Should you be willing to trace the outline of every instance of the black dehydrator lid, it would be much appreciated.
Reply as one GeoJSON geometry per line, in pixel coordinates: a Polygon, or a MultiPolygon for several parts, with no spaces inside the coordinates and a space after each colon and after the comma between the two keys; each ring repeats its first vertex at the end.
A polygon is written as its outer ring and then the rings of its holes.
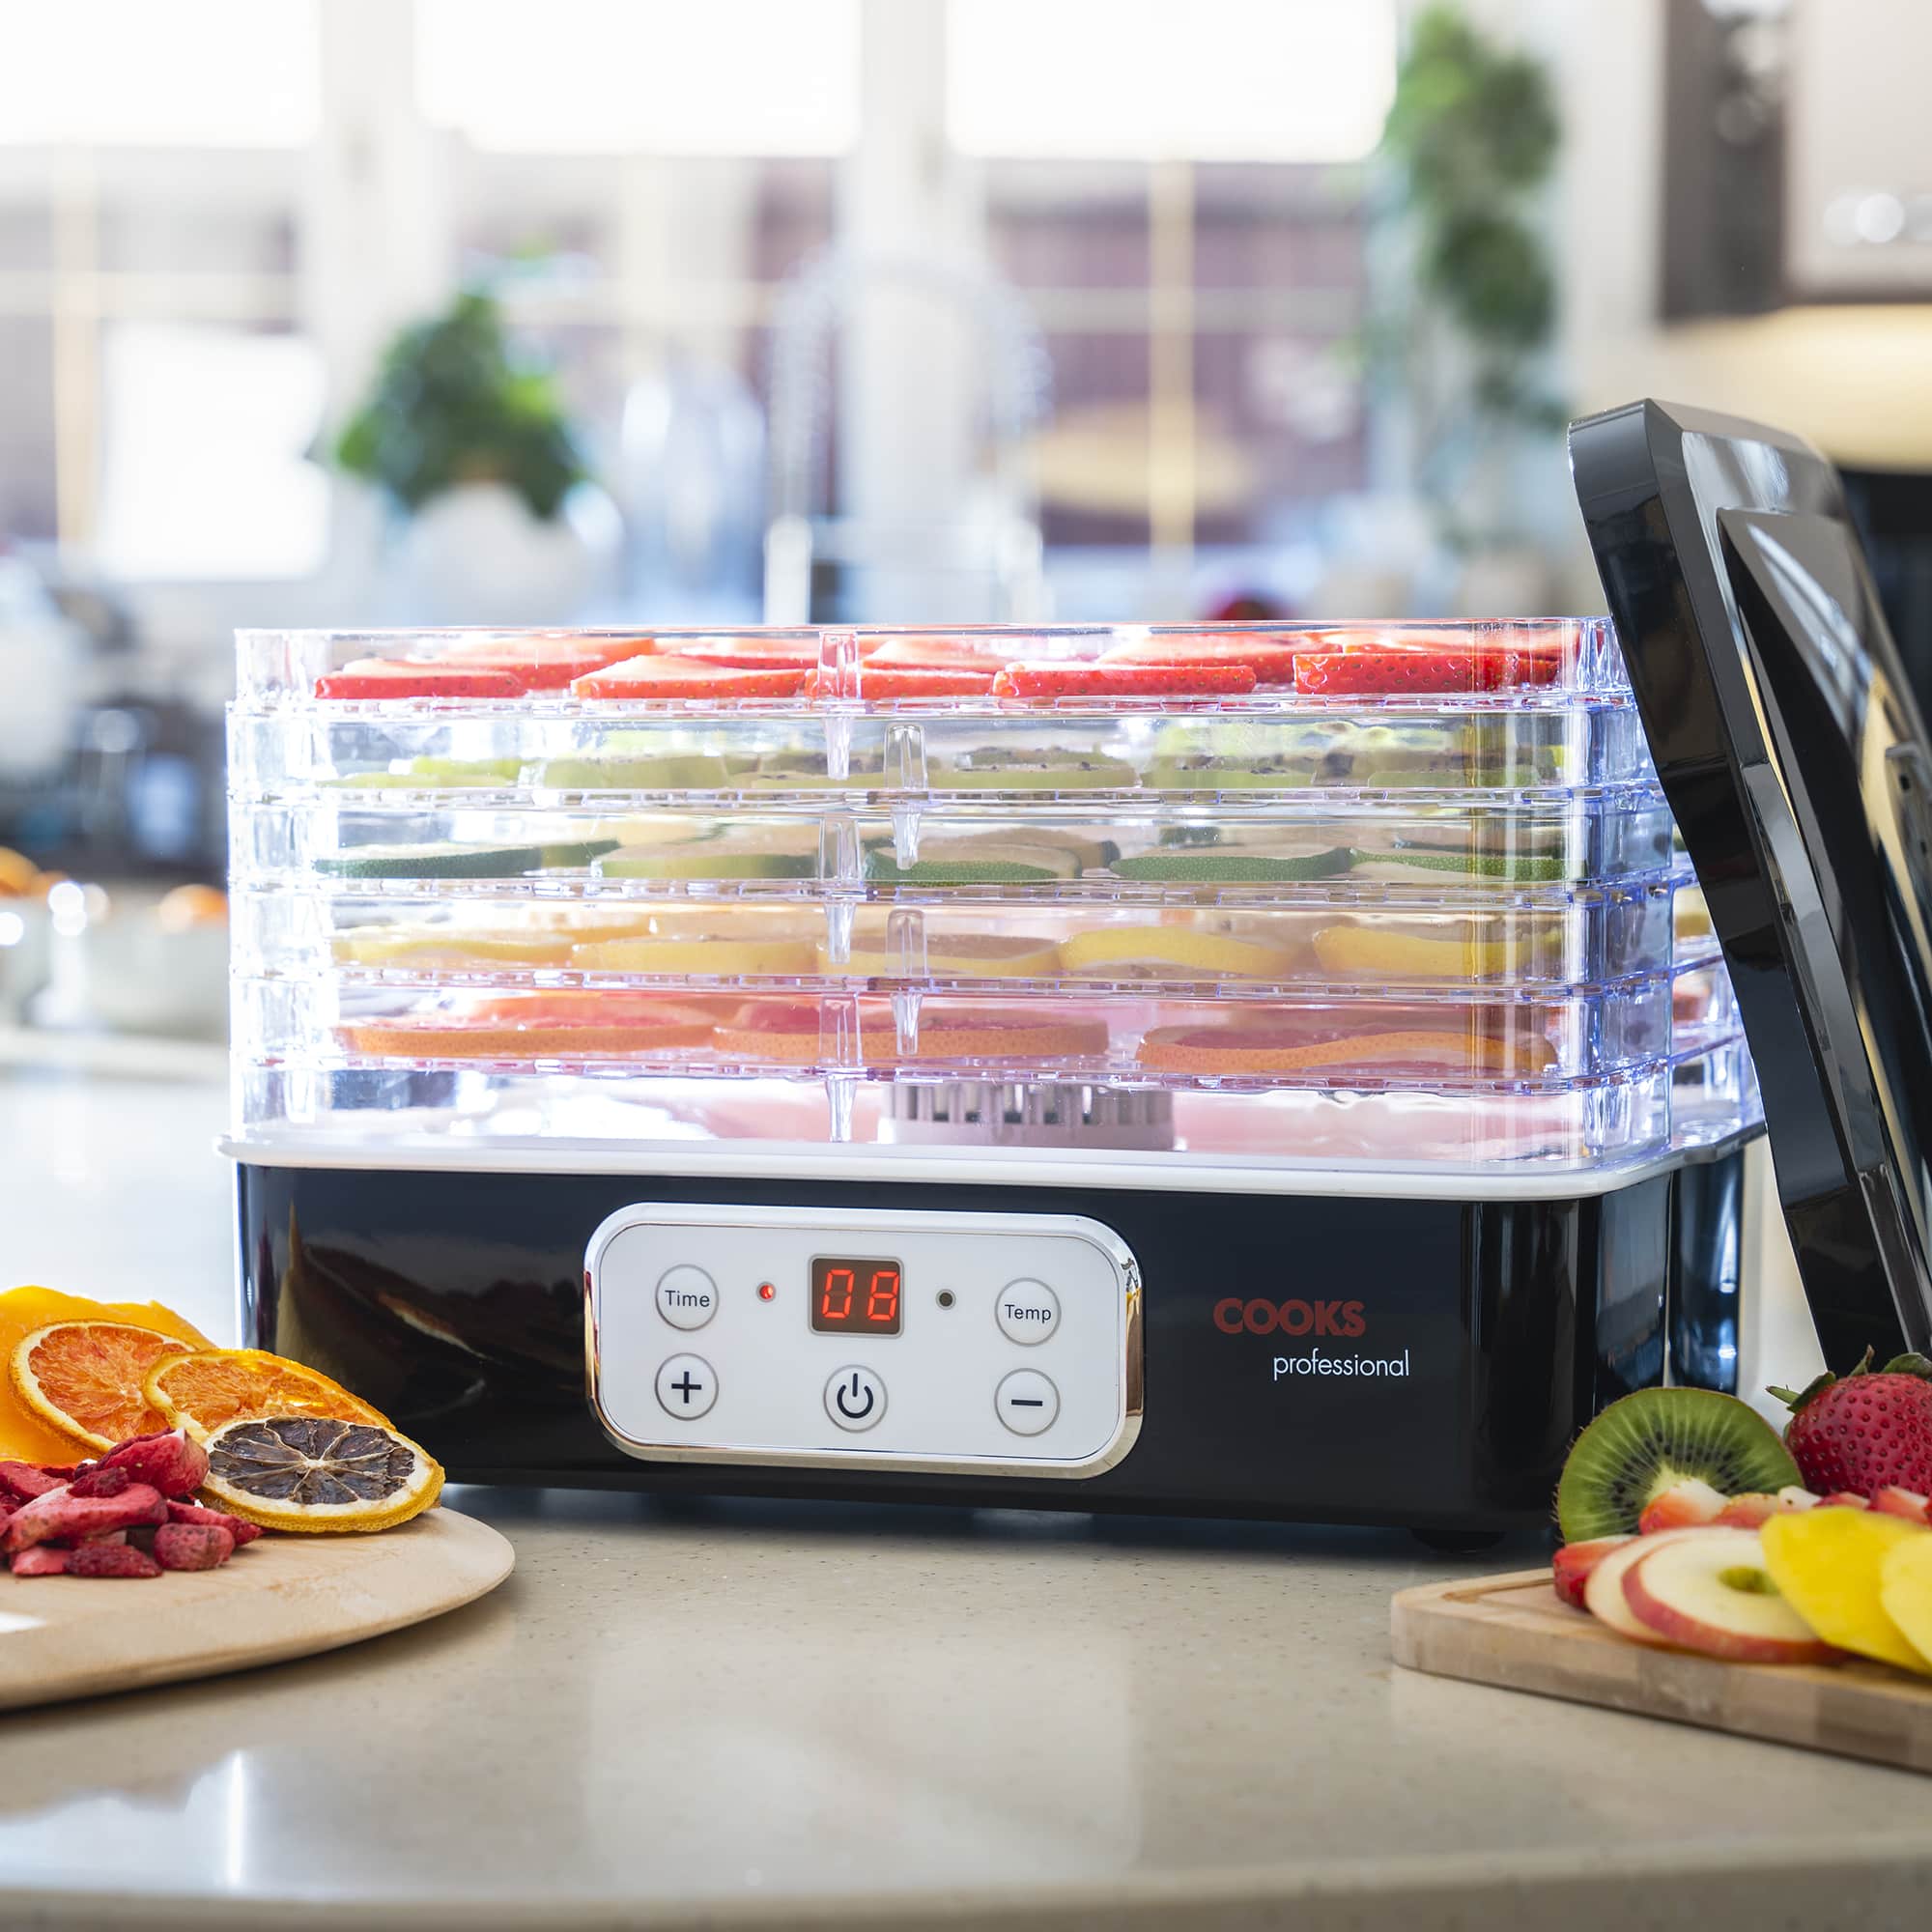
{"type": "Polygon", "coordinates": [[[1727,959],[1761,1086],[1778,1188],[1826,1360],[1842,1372],[1872,1345],[1883,1359],[1903,1345],[1932,1352],[1932,748],[1882,613],[1832,464],[1801,440],[1772,428],[1647,401],[1574,423],[1569,445],[1578,500],[1656,761],[1727,959]]]}

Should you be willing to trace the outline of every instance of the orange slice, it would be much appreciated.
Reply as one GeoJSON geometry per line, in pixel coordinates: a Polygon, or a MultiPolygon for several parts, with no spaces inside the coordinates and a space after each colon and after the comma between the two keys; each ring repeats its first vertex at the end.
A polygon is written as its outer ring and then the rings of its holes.
{"type": "Polygon", "coordinates": [[[212,1350],[167,1358],[156,1363],[144,1383],[145,1398],[163,1415],[167,1427],[183,1427],[204,1442],[224,1425],[239,1420],[316,1416],[388,1428],[387,1418],[320,1372],[261,1350],[212,1350]]]}
{"type": "Polygon", "coordinates": [[[208,1439],[210,1469],[202,1493],[220,1508],[245,1520],[281,1530],[311,1533],[374,1532],[406,1521],[437,1502],[444,1471],[421,1447],[379,1421],[306,1414],[231,1420],[213,1431],[208,1439]]]}
{"type": "Polygon", "coordinates": [[[8,1367],[19,1342],[34,1331],[54,1323],[72,1321],[111,1321],[153,1330],[202,1350],[213,1346],[209,1339],[172,1311],[156,1303],[109,1303],[72,1295],[40,1286],[24,1286],[0,1293],[0,1460],[16,1459],[33,1463],[66,1463],[74,1460],[75,1438],[36,1412],[17,1391],[8,1367]]]}
{"type": "Polygon", "coordinates": [[[97,1450],[108,1450],[134,1436],[163,1430],[170,1425],[142,1393],[148,1373],[167,1357],[192,1354],[189,1345],[144,1327],[108,1321],[72,1321],[44,1325],[17,1342],[9,1363],[10,1380],[20,1398],[43,1422],[97,1450]]]}

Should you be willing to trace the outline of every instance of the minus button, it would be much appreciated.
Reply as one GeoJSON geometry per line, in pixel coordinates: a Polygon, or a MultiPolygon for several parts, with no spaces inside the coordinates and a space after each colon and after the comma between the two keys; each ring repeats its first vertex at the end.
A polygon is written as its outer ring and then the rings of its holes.
{"type": "Polygon", "coordinates": [[[1044,1433],[1057,1418],[1060,1398],[1056,1386],[1045,1375],[1031,1369],[1014,1370],[1001,1380],[995,1392],[995,1410],[1005,1428],[1012,1433],[1028,1436],[1044,1433]]]}

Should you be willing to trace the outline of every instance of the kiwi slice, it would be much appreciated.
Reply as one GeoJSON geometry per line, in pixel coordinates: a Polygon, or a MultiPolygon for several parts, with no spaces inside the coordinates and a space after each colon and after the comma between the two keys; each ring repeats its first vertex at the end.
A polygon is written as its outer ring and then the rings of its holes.
{"type": "Polygon", "coordinates": [[[543,867],[548,869],[575,869],[587,866],[594,860],[618,848],[619,839],[609,837],[568,841],[543,847],[543,867]]]}
{"type": "Polygon", "coordinates": [[[353,878],[480,878],[512,877],[539,869],[545,862],[544,849],[536,846],[467,846],[456,844],[370,844],[315,859],[315,870],[326,875],[353,878]]]}
{"type": "Polygon", "coordinates": [[[1348,870],[1353,855],[1345,847],[1295,854],[1272,854],[1252,850],[1191,850],[1171,848],[1116,861],[1112,868],[1122,878],[1180,883],[1261,883],[1323,878],[1348,870]]]}
{"type": "Polygon", "coordinates": [[[866,877],[873,882],[937,885],[963,885],[988,883],[1032,883],[1075,877],[1081,869],[1077,854],[1046,845],[1032,845],[1019,841],[1004,846],[974,841],[969,849],[952,851],[928,845],[922,859],[901,867],[889,848],[876,848],[866,854],[866,877]]]}
{"type": "Polygon", "coordinates": [[[1139,774],[1131,764],[1110,757],[1046,753],[1032,755],[992,748],[973,751],[954,762],[938,765],[932,778],[935,790],[1062,791],[1092,789],[1132,789],[1139,785],[1139,774]]]}
{"type": "Polygon", "coordinates": [[[629,791],[709,790],[723,788],[727,781],[726,762],[723,756],[703,753],[671,753],[627,757],[564,757],[548,760],[541,769],[540,781],[547,789],[565,791],[629,791]]]}
{"type": "Polygon", "coordinates": [[[1798,1467],[1774,1429],[1744,1402],[1722,1393],[1688,1388],[1641,1389],[1610,1405],[1578,1435],[1563,1467],[1557,1496],[1558,1522],[1566,1544],[1636,1531],[1641,1511],[1659,1494],[1684,1479],[1698,1477],[1725,1495],[1771,1492],[1802,1482],[1798,1467]]]}
{"type": "Polygon", "coordinates": [[[1419,848],[1388,850],[1358,849],[1353,857],[1356,867],[1389,867],[1520,882],[1560,881],[1566,874],[1565,861],[1558,855],[1510,854],[1419,848]]]}

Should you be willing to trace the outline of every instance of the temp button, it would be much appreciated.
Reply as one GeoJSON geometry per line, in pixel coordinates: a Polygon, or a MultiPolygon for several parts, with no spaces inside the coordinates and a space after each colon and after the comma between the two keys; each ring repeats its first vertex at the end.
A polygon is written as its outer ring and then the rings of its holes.
{"type": "Polygon", "coordinates": [[[1061,1316],[1060,1300],[1053,1290],[1037,1280],[1022,1279],[1009,1284],[996,1297],[996,1315],[1001,1331],[1010,1340],[1029,1347],[1045,1341],[1056,1331],[1061,1316]]]}
{"type": "Polygon", "coordinates": [[[995,1392],[995,1407],[1001,1421],[1009,1431],[1024,1435],[1037,1435],[1050,1427],[1057,1417],[1059,1405],[1058,1389],[1047,1377],[1030,1368],[1013,1371],[1001,1380],[995,1392]]]}
{"type": "Polygon", "coordinates": [[[672,1267],[659,1280],[656,1292],[658,1309],[664,1320],[679,1329],[694,1330],[708,1324],[718,1311],[718,1293],[712,1278],[702,1268],[685,1264],[672,1267]]]}

